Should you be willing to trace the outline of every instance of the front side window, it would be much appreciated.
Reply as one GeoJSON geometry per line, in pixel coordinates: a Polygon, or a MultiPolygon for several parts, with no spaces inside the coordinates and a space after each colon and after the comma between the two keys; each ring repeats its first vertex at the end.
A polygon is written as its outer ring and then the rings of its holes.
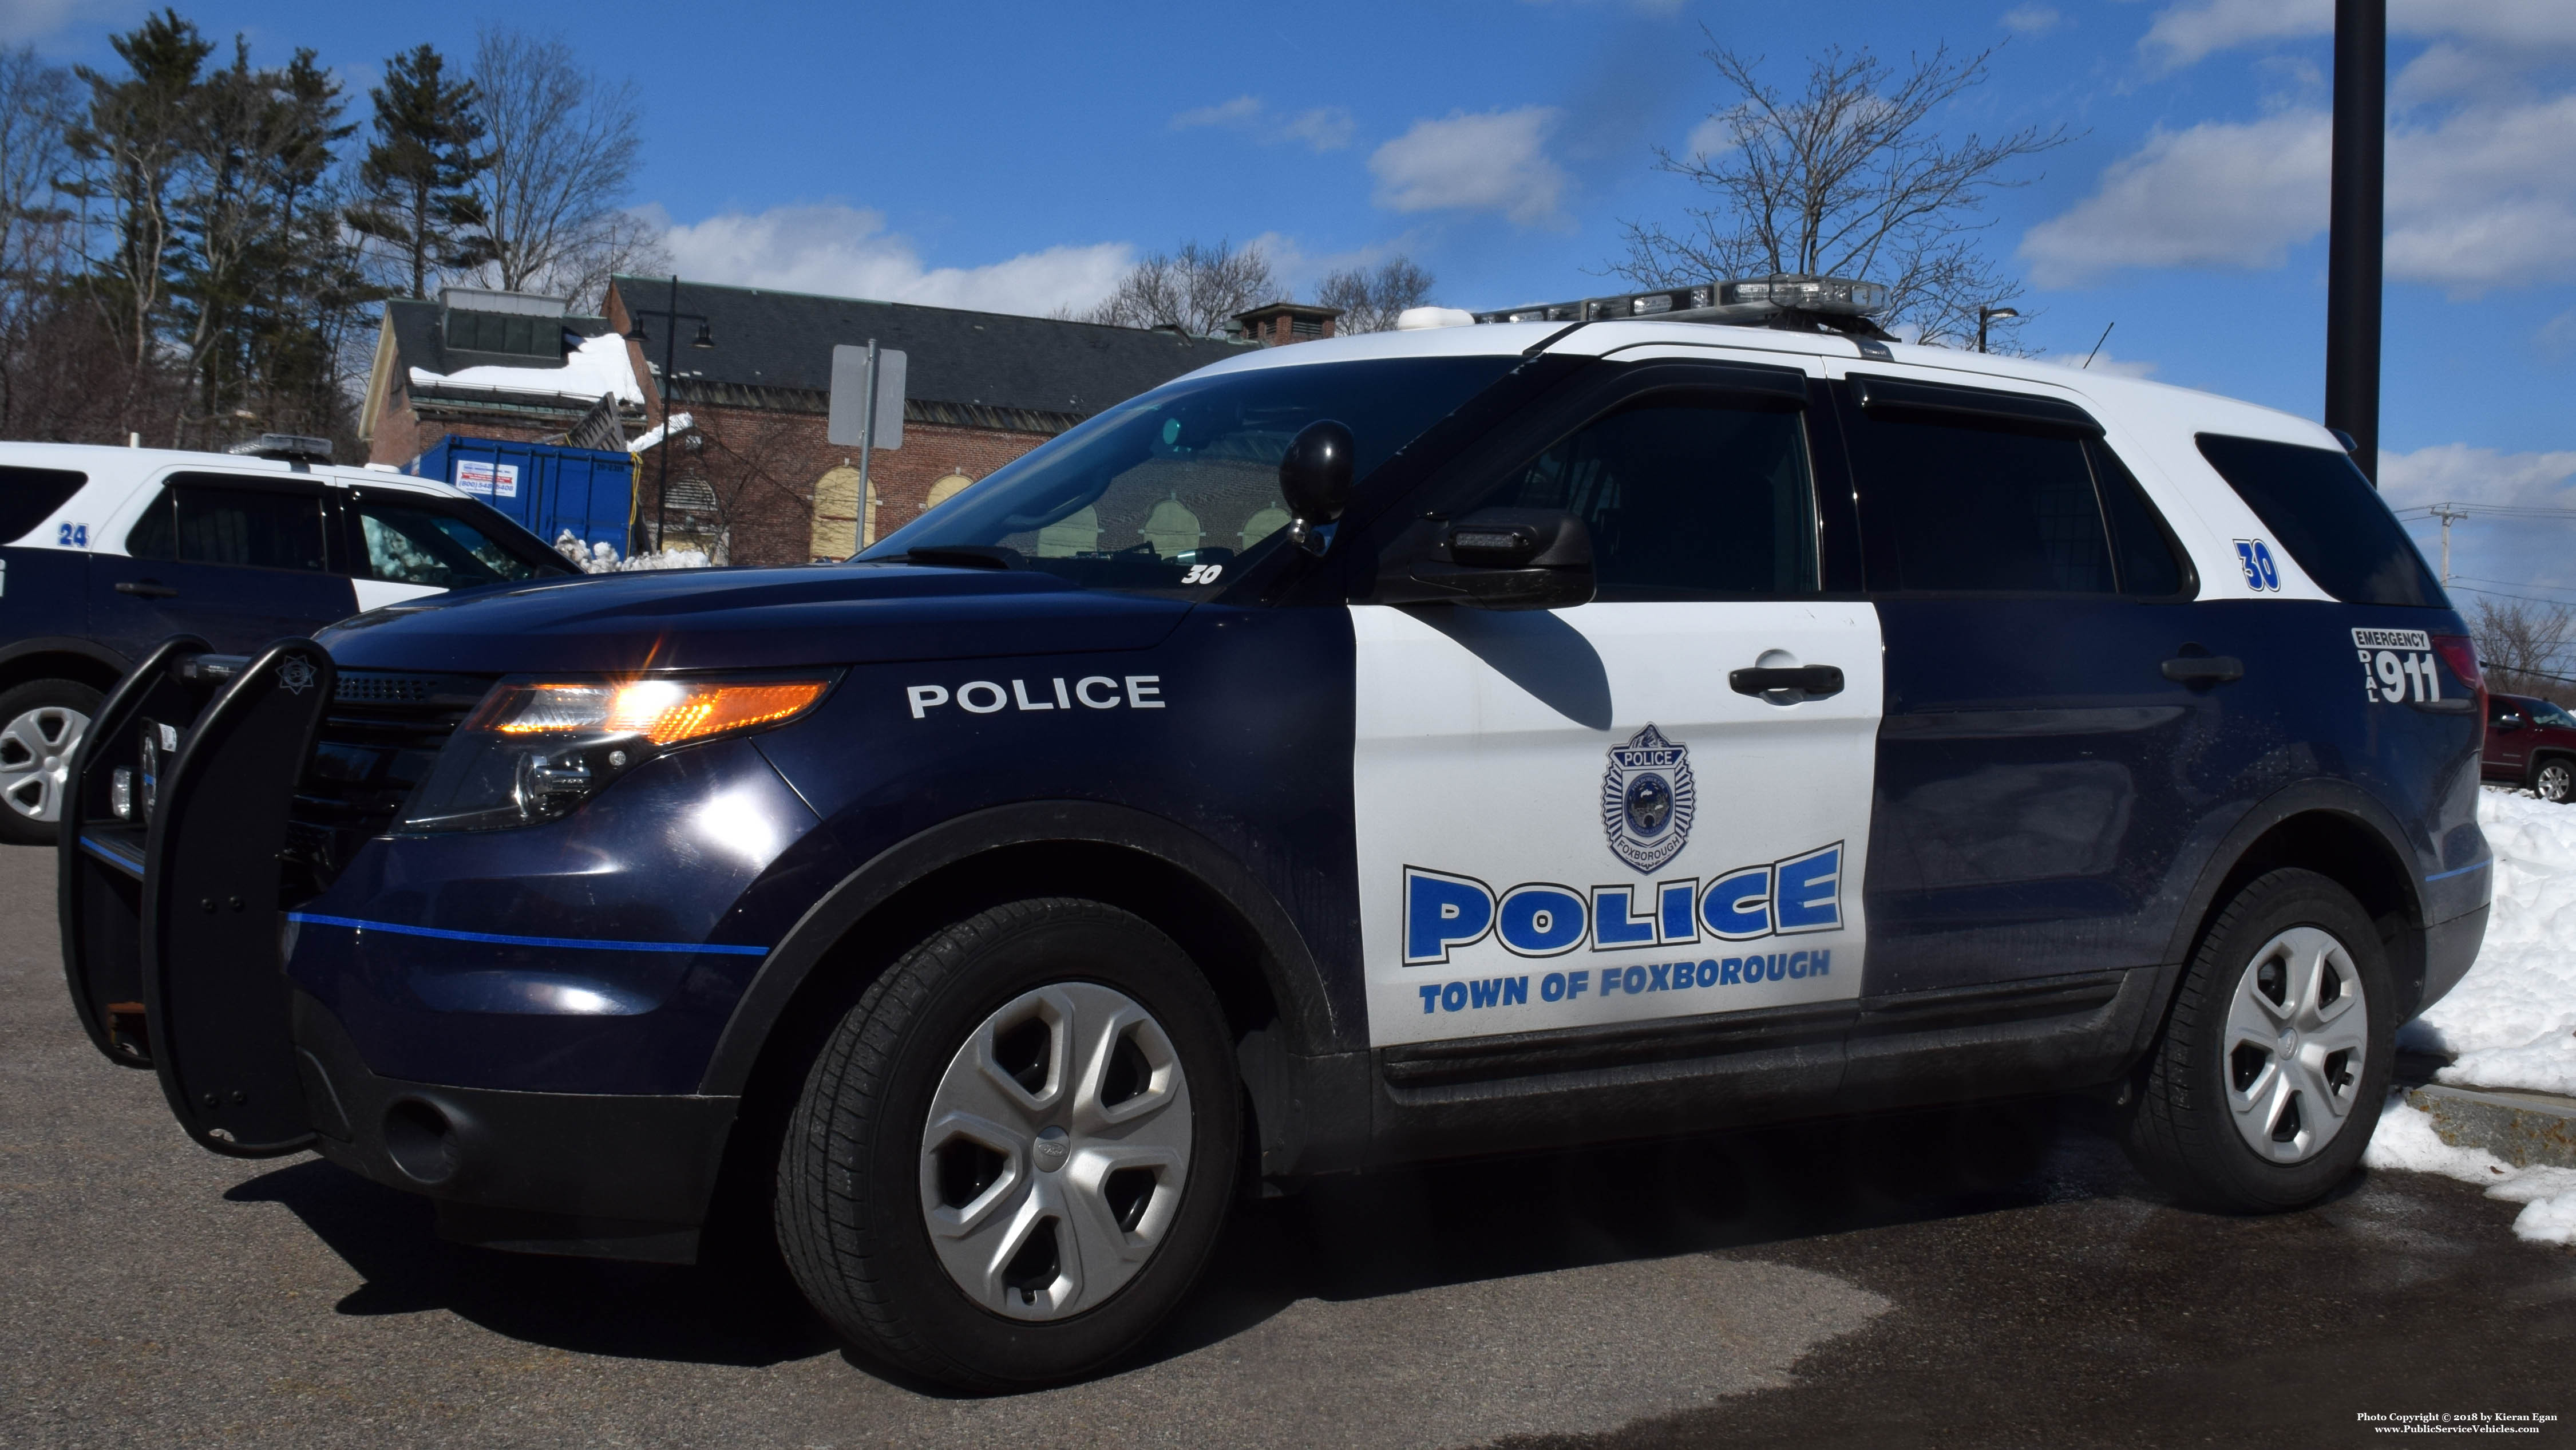
{"type": "Polygon", "coordinates": [[[1816,525],[1803,413],[1797,409],[1748,406],[1736,394],[1679,392],[1650,394],[1575,431],[1515,472],[1471,506],[1561,510],[1583,519],[1591,536],[1600,599],[1607,601],[1805,593],[1815,589],[1816,525]]]}
{"type": "Polygon", "coordinates": [[[1236,576],[1247,557],[1274,543],[1291,521],[1276,480],[1278,462],[1299,430],[1320,419],[1339,420],[1356,438],[1355,478],[1363,482],[1378,465],[1518,364],[1517,356],[1375,360],[1283,366],[1176,382],[1108,410],[1008,466],[866,550],[857,559],[901,561],[914,550],[971,548],[1090,587],[1196,593],[1236,576]]]}
{"type": "Polygon", "coordinates": [[[497,541],[465,519],[429,509],[369,499],[358,504],[357,512],[365,550],[364,577],[391,582],[455,589],[535,578],[541,571],[505,550],[497,541]]]}

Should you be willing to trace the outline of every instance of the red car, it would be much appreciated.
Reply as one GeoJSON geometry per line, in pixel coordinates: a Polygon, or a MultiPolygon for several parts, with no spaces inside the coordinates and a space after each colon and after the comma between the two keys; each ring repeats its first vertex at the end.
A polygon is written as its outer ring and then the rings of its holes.
{"type": "Polygon", "coordinates": [[[2488,725],[2483,758],[2483,775],[2490,780],[2510,781],[2527,786],[2545,800],[2565,804],[2576,798],[2576,717],[2560,706],[2542,699],[2496,694],[2490,696],[2488,725]]]}

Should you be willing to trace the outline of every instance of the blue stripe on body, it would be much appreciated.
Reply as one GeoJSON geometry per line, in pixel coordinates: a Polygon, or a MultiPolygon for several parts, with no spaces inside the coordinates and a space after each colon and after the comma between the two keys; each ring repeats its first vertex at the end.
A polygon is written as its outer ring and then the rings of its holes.
{"type": "Polygon", "coordinates": [[[2484,868],[2493,864],[2493,857],[2468,866],[2427,876],[2423,879],[2427,884],[2467,874],[2484,868]]]}
{"type": "Polygon", "coordinates": [[[289,912],[290,921],[429,938],[511,946],[585,950],[618,950],[646,952],[766,956],[769,948],[762,946],[575,939],[472,932],[385,923],[336,916],[289,912]]]}

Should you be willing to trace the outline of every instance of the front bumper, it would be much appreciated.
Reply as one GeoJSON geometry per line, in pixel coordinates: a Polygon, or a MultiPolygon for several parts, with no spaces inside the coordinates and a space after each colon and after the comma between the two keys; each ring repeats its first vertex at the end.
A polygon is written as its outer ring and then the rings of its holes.
{"type": "Polygon", "coordinates": [[[329,1009],[303,991],[290,994],[292,1034],[315,1134],[312,1146],[321,1155],[374,1181],[436,1200],[440,1235],[451,1240],[516,1251],[681,1263],[692,1262],[739,1101],[733,1097],[549,1093],[455,1087],[382,1077],[368,1067],[351,1036],[329,1009]]]}

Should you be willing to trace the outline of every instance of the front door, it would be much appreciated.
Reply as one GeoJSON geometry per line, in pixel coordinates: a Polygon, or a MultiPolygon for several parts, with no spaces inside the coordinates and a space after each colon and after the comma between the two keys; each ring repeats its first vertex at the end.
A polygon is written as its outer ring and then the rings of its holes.
{"type": "Polygon", "coordinates": [[[212,473],[180,473],[167,478],[151,506],[127,531],[125,555],[93,554],[91,572],[91,629],[103,641],[136,659],[170,634],[202,635],[218,653],[251,653],[277,638],[304,636],[353,612],[356,602],[350,580],[334,570],[323,488],[305,481],[212,473]]]}
{"type": "Polygon", "coordinates": [[[1867,603],[1821,595],[1805,376],[1785,369],[1767,397],[1737,388],[1742,375],[1657,363],[1652,386],[1584,408],[1524,455],[1454,480],[1449,506],[1567,509],[1590,527],[1599,583],[1597,602],[1560,611],[1498,612],[1458,606],[1353,605],[1357,655],[1355,803],[1371,1036],[1378,1047],[1849,1000],[1859,991],[1871,765],[1881,689],[1877,619],[1867,603]],[[1809,696],[1736,671],[1837,666],[1842,688],[1809,696]]]}

